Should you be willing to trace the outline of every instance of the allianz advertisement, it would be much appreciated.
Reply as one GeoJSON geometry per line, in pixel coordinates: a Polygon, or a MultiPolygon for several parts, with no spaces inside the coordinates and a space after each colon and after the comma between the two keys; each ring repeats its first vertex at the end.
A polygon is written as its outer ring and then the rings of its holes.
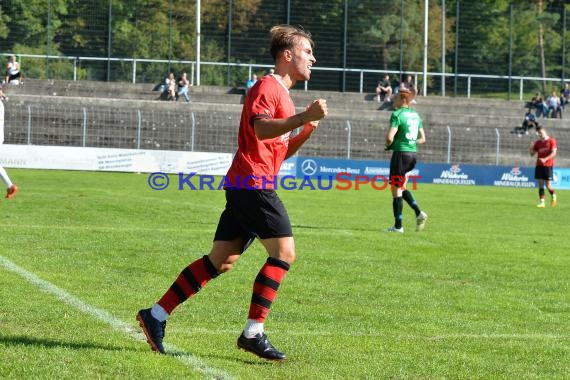
{"type": "MultiPolygon", "coordinates": [[[[454,185],[476,185],[523,188],[536,188],[534,177],[534,167],[502,166],[492,166],[465,164],[427,164],[419,163],[411,174],[417,183],[449,184],[454,185]]],[[[285,161],[279,175],[294,175],[298,177],[330,178],[335,179],[340,174],[343,180],[349,178],[354,179],[358,176],[364,176],[382,178],[379,176],[389,177],[389,161],[383,161],[334,159],[297,156],[285,161]]],[[[559,169],[555,168],[553,186],[558,189],[570,189],[570,169],[563,168],[559,169]]]]}

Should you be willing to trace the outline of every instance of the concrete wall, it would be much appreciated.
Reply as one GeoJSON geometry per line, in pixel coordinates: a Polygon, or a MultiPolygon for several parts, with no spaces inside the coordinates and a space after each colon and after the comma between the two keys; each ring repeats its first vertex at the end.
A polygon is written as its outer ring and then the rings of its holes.
{"type": "MultiPolygon", "coordinates": [[[[26,80],[24,84],[5,88],[10,99],[6,106],[6,143],[26,144],[184,150],[234,152],[236,148],[237,131],[244,95],[242,89],[208,86],[190,87],[191,103],[160,101],[154,84],[26,80]]],[[[418,97],[416,108],[424,120],[428,143],[420,148],[420,160],[431,162],[474,163],[531,166],[534,160],[527,155],[528,146],[535,136],[510,133],[523,121],[524,103],[519,101],[432,97],[418,97]]],[[[329,106],[329,116],[321,122],[319,130],[303,148],[302,155],[362,159],[388,159],[389,153],[383,151],[383,142],[391,111],[374,100],[371,94],[303,91],[294,89],[291,94],[299,110],[316,98],[325,98],[329,106]]],[[[549,128],[551,134],[557,137],[560,147],[557,165],[570,167],[570,156],[566,147],[570,145],[570,114],[567,119],[540,119],[541,123],[549,128]]]]}

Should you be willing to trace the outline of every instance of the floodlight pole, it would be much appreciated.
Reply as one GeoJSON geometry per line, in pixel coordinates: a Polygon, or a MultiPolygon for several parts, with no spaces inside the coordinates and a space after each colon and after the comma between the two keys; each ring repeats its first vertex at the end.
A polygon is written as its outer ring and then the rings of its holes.
{"type": "Polygon", "coordinates": [[[442,74],[441,83],[441,95],[445,97],[445,85],[446,57],[446,9],[445,0],[442,0],[442,37],[441,35],[442,41],[442,47],[441,70],[442,74]]]}
{"type": "Polygon", "coordinates": [[[425,97],[427,94],[427,69],[428,47],[428,18],[429,20],[428,14],[429,0],[425,0],[424,3],[424,48],[423,71],[423,89],[422,93],[425,97]]]}
{"type": "Polygon", "coordinates": [[[111,59],[112,37],[112,0],[109,0],[108,5],[108,30],[107,51],[107,82],[109,82],[111,78],[111,59]]]}
{"type": "Polygon", "coordinates": [[[199,86],[200,84],[200,45],[201,31],[200,18],[201,8],[201,0],[196,0],[196,36],[196,85],[199,86]]]}

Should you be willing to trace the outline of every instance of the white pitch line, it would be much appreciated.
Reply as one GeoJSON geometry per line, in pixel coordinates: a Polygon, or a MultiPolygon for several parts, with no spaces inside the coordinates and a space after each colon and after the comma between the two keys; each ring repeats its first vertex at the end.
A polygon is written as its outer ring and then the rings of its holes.
{"type": "MultiPolygon", "coordinates": [[[[38,277],[34,274],[26,270],[0,255],[0,262],[4,268],[19,275],[28,282],[36,286],[41,290],[55,296],[65,303],[111,326],[114,330],[124,333],[138,341],[142,341],[146,343],[146,339],[140,331],[134,329],[128,324],[121,320],[116,318],[111,314],[104,310],[92,306],[86,303],[53,284],[38,277]]],[[[213,379],[225,379],[229,380],[233,377],[218,369],[212,367],[196,356],[182,352],[182,350],[172,345],[165,345],[169,352],[173,352],[172,356],[185,365],[202,372],[213,379]]]]}

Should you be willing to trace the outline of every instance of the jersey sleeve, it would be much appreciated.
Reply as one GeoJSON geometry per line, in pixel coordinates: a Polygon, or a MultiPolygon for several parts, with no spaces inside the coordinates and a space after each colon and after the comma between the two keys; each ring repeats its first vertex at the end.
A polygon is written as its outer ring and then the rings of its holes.
{"type": "Polygon", "coordinates": [[[247,95],[253,97],[251,106],[250,123],[252,126],[255,119],[271,119],[275,118],[275,112],[278,106],[278,98],[271,82],[264,80],[259,83],[259,85],[254,87],[252,92],[247,95]]]}

